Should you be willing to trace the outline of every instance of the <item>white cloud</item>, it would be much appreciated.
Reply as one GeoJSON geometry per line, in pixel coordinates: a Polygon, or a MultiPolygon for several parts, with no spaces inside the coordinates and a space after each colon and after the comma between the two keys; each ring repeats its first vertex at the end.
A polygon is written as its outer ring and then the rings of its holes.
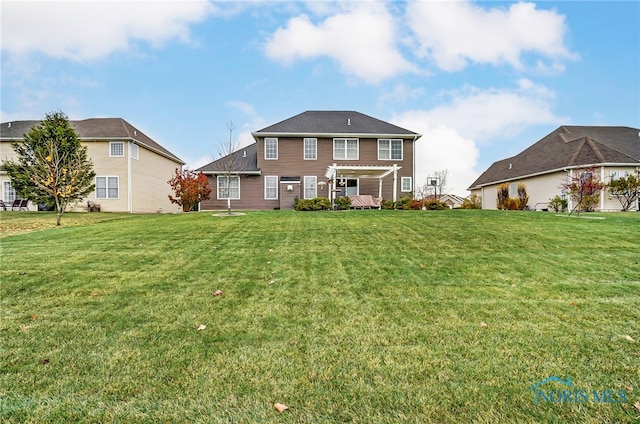
{"type": "Polygon", "coordinates": [[[480,153],[480,146],[507,139],[516,135],[528,127],[543,124],[559,124],[568,122],[568,118],[556,116],[551,109],[554,92],[545,87],[527,80],[520,80],[516,90],[502,90],[494,89],[482,90],[471,87],[459,92],[452,93],[453,97],[449,102],[427,110],[414,110],[405,112],[392,118],[391,122],[402,127],[410,129],[424,135],[416,144],[416,185],[423,184],[426,177],[439,170],[449,169],[449,183],[452,193],[466,195],[466,189],[478,176],[477,164],[480,153]]]}
{"type": "Polygon", "coordinates": [[[387,10],[384,3],[376,2],[354,2],[345,4],[347,8],[327,18],[319,24],[314,24],[308,15],[300,15],[290,19],[284,28],[279,28],[268,41],[265,47],[266,55],[271,59],[289,64],[295,61],[325,56],[333,59],[338,62],[343,73],[355,76],[370,83],[376,83],[386,78],[405,72],[415,71],[414,67],[400,54],[395,45],[397,40],[398,29],[391,14],[387,10]]]}
{"type": "MultiPolygon", "coordinates": [[[[421,1],[410,3],[407,7],[407,21],[415,35],[418,48],[418,55],[432,59],[439,68],[448,71],[457,71],[463,69],[470,62],[498,65],[506,63],[518,68],[523,67],[521,58],[524,53],[533,52],[554,60],[571,57],[574,55],[564,46],[564,37],[566,30],[565,17],[554,11],[536,9],[536,4],[523,2],[512,4],[507,8],[499,7],[489,9],[464,1],[449,1],[443,2],[421,1]]],[[[556,64],[542,66],[539,61],[538,68],[557,69],[562,66],[556,64]]]]}
{"type": "Polygon", "coordinates": [[[117,51],[127,50],[136,41],[143,41],[157,47],[174,38],[186,43],[190,41],[189,25],[202,20],[214,11],[212,5],[205,0],[191,0],[187,1],[70,1],[66,2],[56,1],[49,2],[39,1],[2,1],[2,49],[13,54],[27,54],[33,52],[41,52],[49,56],[77,61],[87,61],[99,59],[117,51]]]}

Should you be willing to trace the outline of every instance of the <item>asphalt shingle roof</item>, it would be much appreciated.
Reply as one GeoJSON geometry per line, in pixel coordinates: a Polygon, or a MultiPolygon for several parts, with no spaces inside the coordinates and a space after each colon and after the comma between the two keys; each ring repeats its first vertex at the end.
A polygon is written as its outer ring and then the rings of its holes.
{"type": "Polygon", "coordinates": [[[196,170],[197,172],[214,173],[221,173],[227,171],[227,165],[232,164],[233,172],[240,173],[255,172],[259,172],[257,165],[257,143],[254,143],[246,147],[238,150],[229,155],[225,156],[199,168],[196,170]]]}
{"type": "MultiPolygon", "coordinates": [[[[155,151],[179,163],[184,164],[184,162],[176,156],[122,118],[93,118],[84,120],[70,120],[69,123],[74,128],[80,139],[84,141],[114,139],[130,139],[138,141],[140,145],[155,151]]],[[[17,140],[22,139],[24,135],[34,126],[41,122],[36,120],[28,120],[24,121],[18,121],[8,122],[0,124],[0,138],[4,139],[17,140]]]]}
{"type": "Polygon", "coordinates": [[[559,170],[564,168],[603,164],[640,164],[640,129],[629,127],[565,126],[561,126],[531,146],[515,156],[495,162],[471,184],[470,189],[489,184],[516,179],[521,177],[559,170]]]}
{"type": "Polygon", "coordinates": [[[385,135],[412,136],[417,136],[418,134],[408,130],[389,123],[355,111],[307,111],[262,129],[252,134],[259,136],[263,133],[270,134],[338,134],[362,134],[385,135]]]}

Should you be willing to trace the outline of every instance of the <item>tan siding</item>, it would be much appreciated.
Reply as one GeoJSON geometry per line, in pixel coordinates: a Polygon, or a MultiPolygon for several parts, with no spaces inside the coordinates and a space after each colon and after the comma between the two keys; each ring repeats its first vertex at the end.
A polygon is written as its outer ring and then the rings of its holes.
{"type": "Polygon", "coordinates": [[[139,160],[131,159],[132,197],[132,212],[142,213],[157,212],[160,210],[163,212],[181,212],[181,207],[169,201],[169,195],[175,195],[168,182],[173,176],[176,168],[182,169],[179,164],[142,147],[139,147],[139,160]]]}

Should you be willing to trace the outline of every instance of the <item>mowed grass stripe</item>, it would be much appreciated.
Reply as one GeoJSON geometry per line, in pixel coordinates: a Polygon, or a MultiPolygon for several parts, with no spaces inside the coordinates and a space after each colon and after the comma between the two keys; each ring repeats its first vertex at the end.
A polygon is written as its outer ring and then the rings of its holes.
{"type": "Polygon", "coordinates": [[[2,238],[2,349],[0,353],[0,415],[8,422],[405,422],[634,422],[639,414],[632,405],[640,399],[639,369],[640,311],[639,215],[603,213],[602,220],[568,219],[554,214],[480,211],[370,211],[310,213],[275,211],[220,218],[208,213],[125,217],[2,238]],[[630,389],[627,403],[533,404],[532,385],[550,376],[571,376],[577,389],[630,389]],[[283,402],[291,409],[278,415],[272,403],[283,402]]]}

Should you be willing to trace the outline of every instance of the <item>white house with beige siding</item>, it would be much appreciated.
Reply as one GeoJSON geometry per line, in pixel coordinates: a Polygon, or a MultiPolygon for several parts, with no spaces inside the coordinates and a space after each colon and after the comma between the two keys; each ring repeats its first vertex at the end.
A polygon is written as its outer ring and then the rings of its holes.
{"type": "MultiPolygon", "coordinates": [[[[516,156],[495,162],[485,171],[478,178],[468,189],[482,199],[482,209],[497,209],[497,188],[504,183],[509,183],[511,191],[516,191],[518,183],[524,183],[529,197],[528,208],[537,210],[546,209],[550,200],[557,196],[566,197],[569,209],[573,209],[572,199],[563,192],[561,185],[578,176],[587,169],[594,169],[599,179],[606,184],[613,180],[640,171],[640,130],[636,128],[624,127],[562,126],[546,136],[516,156]]],[[[601,192],[596,211],[621,211],[621,204],[617,197],[606,189],[601,192]]],[[[630,210],[640,210],[640,204],[636,203],[630,210]]]]}
{"type": "MultiPolygon", "coordinates": [[[[114,212],[146,213],[153,212],[178,212],[182,209],[177,205],[170,203],[168,197],[172,192],[168,182],[172,177],[176,168],[183,168],[183,161],[123,119],[119,118],[95,118],[69,122],[75,130],[83,146],[87,147],[88,156],[92,160],[96,177],[95,181],[96,189],[86,199],[74,206],[73,210],[87,210],[87,202],[92,201],[99,205],[102,212],[114,212]]],[[[10,143],[22,140],[25,133],[40,121],[15,121],[0,124],[0,162],[15,159],[15,154],[10,143]]],[[[0,168],[1,197],[4,202],[11,204],[16,196],[8,176],[4,170],[0,168]]],[[[30,205],[29,210],[36,210],[38,206],[30,205]]]]}

